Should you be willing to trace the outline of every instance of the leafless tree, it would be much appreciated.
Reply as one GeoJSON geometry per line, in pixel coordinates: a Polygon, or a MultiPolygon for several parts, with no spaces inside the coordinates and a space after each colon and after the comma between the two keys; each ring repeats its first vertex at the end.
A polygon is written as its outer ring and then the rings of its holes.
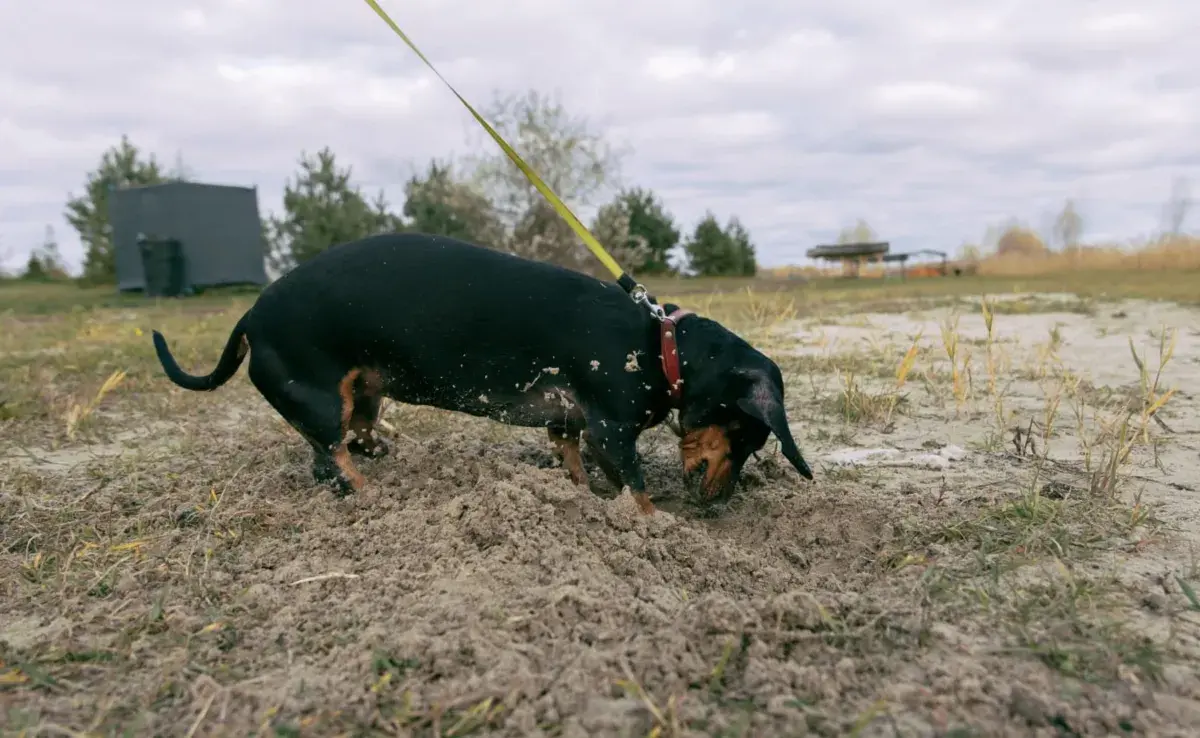
{"type": "MultiPolygon", "coordinates": [[[[560,101],[531,90],[525,94],[498,97],[481,113],[555,193],[574,211],[598,204],[607,191],[618,185],[621,154],[582,117],[570,115],[560,101]]],[[[556,263],[590,273],[599,267],[569,225],[551,206],[526,176],[484,133],[481,137],[484,152],[473,159],[474,179],[510,233],[509,250],[522,256],[556,263]]],[[[618,254],[624,244],[611,244],[614,258],[620,260],[633,254],[618,254]]],[[[637,264],[621,262],[628,269],[636,268],[637,264]]]]}
{"type": "Polygon", "coordinates": [[[1083,226],[1083,220],[1072,200],[1067,200],[1062,210],[1056,218],[1053,230],[1054,236],[1059,245],[1065,250],[1069,250],[1078,246],[1083,226]]]}
{"type": "Polygon", "coordinates": [[[1166,236],[1177,237],[1182,233],[1183,226],[1192,203],[1190,192],[1190,183],[1186,177],[1177,177],[1173,182],[1171,194],[1164,208],[1163,215],[1163,229],[1166,236]]]}
{"type": "Polygon", "coordinates": [[[859,218],[855,225],[844,228],[840,231],[837,241],[839,244],[860,243],[871,242],[877,240],[877,235],[865,219],[859,218]]]}

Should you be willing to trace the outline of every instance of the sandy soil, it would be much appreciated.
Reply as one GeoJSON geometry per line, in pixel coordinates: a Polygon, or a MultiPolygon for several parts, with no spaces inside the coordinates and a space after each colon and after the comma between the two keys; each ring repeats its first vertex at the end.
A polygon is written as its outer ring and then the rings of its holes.
{"type": "MultiPolygon", "coordinates": [[[[1045,312],[995,315],[993,327],[998,391],[1004,405],[1005,422],[998,425],[991,395],[948,417],[932,394],[911,388],[917,408],[886,434],[859,432],[855,445],[861,450],[876,442],[893,449],[919,449],[930,437],[961,446],[984,444],[999,428],[1009,432],[1022,420],[1045,421],[1047,401],[1059,395],[1057,427],[1051,457],[1061,461],[1081,460],[1083,451],[1078,435],[1076,405],[1089,418],[1109,400],[1075,396],[1063,389],[1061,373],[1068,372],[1094,395],[1138,394],[1140,374],[1131,352],[1131,342],[1152,375],[1159,371],[1160,340],[1174,332],[1174,348],[1159,374],[1162,391],[1175,390],[1160,416],[1169,423],[1169,442],[1159,448],[1152,478],[1143,479],[1146,498],[1163,506],[1163,512],[1194,542],[1200,544],[1200,350],[1200,310],[1168,303],[1122,301],[1090,306],[1088,312],[1045,312]]],[[[972,381],[981,388],[988,381],[981,345],[987,337],[987,327],[973,300],[960,306],[902,314],[859,315],[835,325],[809,321],[797,332],[801,345],[792,352],[802,355],[837,356],[846,364],[846,357],[884,353],[899,357],[919,334],[923,355],[945,360],[941,328],[958,314],[954,327],[964,350],[971,350],[972,381]]],[[[1009,295],[991,298],[1003,311],[1004,303],[1030,299],[1076,307],[1080,303],[1071,295],[1009,295]]],[[[826,377],[831,387],[838,383],[826,377]]]]}
{"type": "Polygon", "coordinates": [[[982,317],[969,305],[960,305],[959,346],[972,352],[969,390],[956,402],[939,327],[949,311],[847,316],[774,327],[773,352],[788,370],[790,416],[817,483],[804,483],[771,447],[751,466],[742,492],[723,510],[684,505],[673,438],[665,429],[647,434],[642,445],[660,513],[647,519],[592,468],[593,495],[577,490],[551,455],[544,436],[452,415],[392,407],[386,417],[398,430],[390,457],[362,465],[370,483],[362,494],[339,500],[309,481],[307,448],[272,414],[242,376],[214,396],[169,389],[111,400],[85,444],[9,442],[0,470],[0,716],[5,734],[176,735],[532,735],[589,736],[888,735],[918,736],[1193,735],[1200,722],[1200,614],[1190,610],[1184,586],[1198,580],[1189,545],[1200,539],[1200,402],[1200,311],[1132,302],[1095,305],[1093,312],[998,313],[995,320],[996,390],[988,388],[982,317]],[[1160,385],[1177,389],[1159,415],[1124,466],[1118,495],[1104,496],[1084,464],[1102,465],[1112,419],[1141,394],[1128,336],[1154,373],[1161,324],[1180,329],[1160,385]],[[895,364],[922,329],[921,350],[891,417],[877,408],[895,385],[895,364]],[[1015,429],[1032,430],[1034,447],[1017,437],[1015,429]]]}

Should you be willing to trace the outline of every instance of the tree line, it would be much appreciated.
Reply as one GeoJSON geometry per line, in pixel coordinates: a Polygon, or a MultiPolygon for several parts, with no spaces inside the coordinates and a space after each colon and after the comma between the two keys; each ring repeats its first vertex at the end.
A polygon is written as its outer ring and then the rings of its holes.
{"type": "MultiPolygon", "coordinates": [[[[458,160],[434,159],[404,182],[402,205],[395,209],[381,191],[371,196],[354,183],[352,168],[341,166],[329,147],[299,155],[299,169],[285,183],[282,210],[262,218],[267,265],[279,274],[334,245],[378,233],[408,231],[448,236],[609,278],[567,224],[507,157],[488,140],[488,151],[458,160]]],[[[481,113],[572,209],[596,208],[590,230],[623,267],[639,275],[752,276],[757,270],[755,247],[747,229],[735,215],[722,222],[709,210],[685,238],[679,223],[652,189],[620,184],[621,153],[582,117],[571,115],[560,102],[532,90],[522,95],[497,96],[481,113]]],[[[87,174],[81,195],[69,194],[64,218],[78,233],[85,251],[81,280],[91,284],[115,282],[115,258],[107,207],[110,188],[187,181],[192,178],[180,160],[170,170],[125,137],[103,154],[96,169],[87,174]]],[[[31,280],[66,276],[50,230],[45,243],[31,254],[25,273],[31,280]]]]}

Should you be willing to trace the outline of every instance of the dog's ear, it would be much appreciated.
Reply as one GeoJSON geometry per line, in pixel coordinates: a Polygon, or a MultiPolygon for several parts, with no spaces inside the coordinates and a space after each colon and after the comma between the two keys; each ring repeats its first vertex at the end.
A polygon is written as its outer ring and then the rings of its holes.
{"type": "Polygon", "coordinates": [[[764,375],[758,373],[749,384],[745,394],[737,399],[738,408],[767,426],[780,442],[783,454],[800,474],[809,481],[813,479],[812,471],[804,459],[791,434],[781,394],[764,375]]]}

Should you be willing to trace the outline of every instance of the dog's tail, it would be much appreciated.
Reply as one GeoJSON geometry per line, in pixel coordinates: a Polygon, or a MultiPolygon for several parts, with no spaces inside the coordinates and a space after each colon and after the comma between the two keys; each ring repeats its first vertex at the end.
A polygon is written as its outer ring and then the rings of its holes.
{"type": "Polygon", "coordinates": [[[190,390],[199,391],[212,391],[226,383],[238,370],[249,348],[245,338],[244,315],[235,326],[225,346],[217,365],[210,374],[201,376],[188,374],[181,369],[170,352],[163,336],[156,330],[152,332],[156,354],[168,378],[177,385],[190,390]]]}

